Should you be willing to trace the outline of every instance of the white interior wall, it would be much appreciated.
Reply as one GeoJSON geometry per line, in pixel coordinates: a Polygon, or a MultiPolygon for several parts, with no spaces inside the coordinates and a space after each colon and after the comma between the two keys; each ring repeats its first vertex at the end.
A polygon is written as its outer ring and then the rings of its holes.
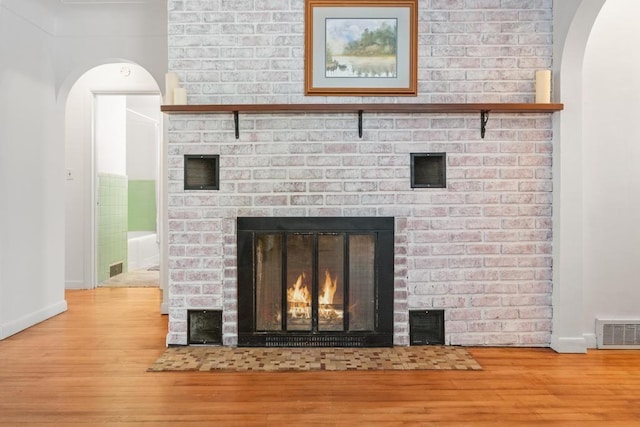
{"type": "Polygon", "coordinates": [[[0,340],[67,309],[64,294],[64,254],[61,248],[64,237],[64,155],[62,133],[62,116],[56,102],[51,55],[53,39],[48,30],[52,24],[42,8],[20,1],[4,1],[0,6],[0,86],[0,226],[0,340]],[[25,19],[20,13],[31,13],[31,19],[25,19]]]}
{"type": "Polygon", "coordinates": [[[91,93],[86,87],[88,83],[87,76],[83,76],[73,87],[68,96],[65,119],[65,165],[66,169],[65,194],[65,287],[69,289],[84,288],[91,283],[91,276],[84,277],[83,265],[90,262],[93,254],[90,245],[85,246],[85,234],[90,233],[92,229],[91,224],[83,224],[84,218],[89,217],[92,204],[91,195],[84,190],[85,185],[91,185],[91,167],[93,160],[93,151],[91,142],[92,128],[92,120],[77,120],[76,118],[85,117],[86,112],[92,110],[93,100],[91,93]]]}
{"type": "Polygon", "coordinates": [[[640,115],[640,52],[638,48],[640,32],[635,18],[640,17],[640,3],[636,0],[608,0],[597,19],[587,46],[584,63],[583,193],[584,197],[584,268],[583,272],[584,290],[583,327],[590,346],[595,345],[595,321],[597,317],[619,319],[640,319],[640,286],[637,286],[640,275],[640,229],[638,222],[640,215],[640,129],[635,122],[640,115]]]}
{"type": "MultiPolygon", "coordinates": [[[[68,88],[88,69],[87,65],[94,66],[126,59],[132,61],[146,69],[157,82],[163,82],[167,67],[167,7],[166,0],[154,0],[147,2],[112,2],[75,5],[56,2],[56,41],[54,53],[54,65],[56,81],[56,87],[68,88]]],[[[26,0],[51,4],[52,0],[26,0]]]]}
{"type": "Polygon", "coordinates": [[[107,173],[126,176],[127,172],[127,163],[126,159],[127,151],[127,126],[126,95],[97,95],[95,99],[95,133],[97,174],[107,173]]]}
{"type": "Polygon", "coordinates": [[[130,180],[158,180],[158,138],[160,117],[160,108],[161,100],[159,95],[136,95],[127,97],[127,175],[130,180]]]}

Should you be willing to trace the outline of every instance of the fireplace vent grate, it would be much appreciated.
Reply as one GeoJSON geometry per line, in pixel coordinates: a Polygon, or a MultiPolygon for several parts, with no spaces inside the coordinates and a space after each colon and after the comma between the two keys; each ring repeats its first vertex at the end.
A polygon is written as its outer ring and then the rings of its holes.
{"type": "Polygon", "coordinates": [[[188,330],[188,344],[197,344],[222,345],[222,310],[188,310],[188,320],[187,324],[188,330]]]}
{"type": "Polygon", "coordinates": [[[596,319],[597,341],[597,347],[600,349],[640,349],[640,320],[610,320],[596,319]]]}
{"type": "Polygon", "coordinates": [[[300,336],[294,336],[289,335],[285,336],[267,336],[265,343],[266,347],[365,347],[365,342],[362,337],[356,336],[322,336],[318,335],[300,336]]]}
{"type": "Polygon", "coordinates": [[[444,310],[411,310],[409,313],[410,327],[410,345],[443,345],[445,342],[444,319],[444,310]]]}

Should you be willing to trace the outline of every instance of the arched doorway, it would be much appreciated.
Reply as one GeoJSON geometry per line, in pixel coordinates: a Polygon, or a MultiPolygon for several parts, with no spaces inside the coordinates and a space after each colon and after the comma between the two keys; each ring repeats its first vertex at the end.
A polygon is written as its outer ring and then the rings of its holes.
{"type": "MultiPolygon", "coordinates": [[[[87,71],[73,83],[66,100],[65,119],[66,205],[66,254],[65,285],[67,289],[95,288],[109,273],[110,266],[121,264],[125,272],[129,263],[126,235],[119,240],[113,237],[129,230],[129,218],[121,203],[127,204],[128,175],[141,176],[150,172],[133,171],[125,158],[137,158],[137,164],[153,163],[152,169],[156,172],[155,187],[136,185],[139,191],[154,192],[146,196],[156,201],[153,211],[153,218],[144,218],[148,229],[151,221],[156,229],[161,252],[164,244],[162,237],[163,233],[164,173],[162,169],[164,131],[160,111],[161,97],[158,85],[149,72],[134,63],[115,62],[97,66],[87,71]],[[127,147],[126,141],[131,128],[126,126],[127,115],[146,122],[141,129],[155,126],[156,139],[154,152],[148,154],[144,149],[127,147]],[[106,188],[113,189],[113,193],[101,201],[101,194],[106,188]],[[95,114],[99,110],[103,112],[104,119],[95,114]],[[122,203],[113,200],[117,194],[122,203]],[[110,205],[106,206],[105,200],[110,200],[110,205]]],[[[160,270],[161,286],[166,282],[166,267],[160,270]]],[[[150,209],[143,209],[145,217],[151,216],[150,209]]],[[[162,259],[163,253],[158,253],[158,260],[162,259]]]]}
{"type": "Polygon", "coordinates": [[[583,172],[582,132],[583,128],[583,65],[586,46],[594,24],[606,0],[585,0],[577,2],[554,1],[554,57],[555,97],[565,104],[565,110],[556,115],[554,126],[554,196],[553,286],[553,324],[551,347],[560,353],[584,353],[588,348],[582,329],[583,298],[583,198],[582,194],[583,172]]]}

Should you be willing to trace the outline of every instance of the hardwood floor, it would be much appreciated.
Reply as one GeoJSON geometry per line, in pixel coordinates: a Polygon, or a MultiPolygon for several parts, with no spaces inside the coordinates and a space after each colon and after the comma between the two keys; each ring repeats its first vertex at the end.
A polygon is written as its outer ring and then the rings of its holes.
{"type": "Polygon", "coordinates": [[[93,291],[67,291],[69,311],[0,342],[0,425],[79,425],[122,424],[158,426],[167,425],[524,425],[640,425],[640,351],[591,351],[585,355],[560,355],[548,349],[473,348],[469,350],[483,367],[484,371],[420,371],[245,373],[145,372],[151,363],[163,352],[168,319],[158,313],[161,295],[158,288],[101,288],[93,291]]]}

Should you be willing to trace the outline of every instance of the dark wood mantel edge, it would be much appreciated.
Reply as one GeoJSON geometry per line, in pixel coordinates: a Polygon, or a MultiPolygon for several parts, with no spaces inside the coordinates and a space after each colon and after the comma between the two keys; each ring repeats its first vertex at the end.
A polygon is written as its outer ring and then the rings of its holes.
{"type": "Polygon", "coordinates": [[[363,112],[368,113],[479,113],[483,112],[508,113],[550,113],[564,110],[564,105],[560,103],[541,104],[531,103],[447,103],[435,104],[401,103],[359,104],[351,103],[349,104],[215,104],[185,105],[161,105],[161,111],[168,114],[198,114],[236,112],[257,113],[357,113],[363,112]]]}

